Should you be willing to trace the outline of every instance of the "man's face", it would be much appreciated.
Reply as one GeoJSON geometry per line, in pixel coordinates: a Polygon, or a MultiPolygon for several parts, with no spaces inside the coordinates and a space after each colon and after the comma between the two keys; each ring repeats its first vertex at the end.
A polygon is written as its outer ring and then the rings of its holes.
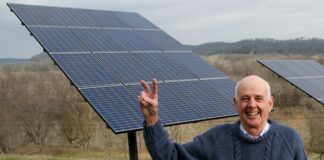
{"type": "Polygon", "coordinates": [[[261,131],[265,125],[267,121],[269,113],[271,112],[273,104],[273,97],[269,96],[266,88],[266,84],[263,80],[253,77],[255,78],[252,77],[241,82],[240,86],[238,88],[237,97],[234,98],[234,102],[236,107],[236,109],[239,114],[241,122],[245,129],[256,129],[257,131],[261,131]]]}

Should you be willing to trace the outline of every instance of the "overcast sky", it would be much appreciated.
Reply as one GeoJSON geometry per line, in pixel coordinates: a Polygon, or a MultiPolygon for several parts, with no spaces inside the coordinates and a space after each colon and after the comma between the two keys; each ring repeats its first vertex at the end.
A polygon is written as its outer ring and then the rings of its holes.
{"type": "Polygon", "coordinates": [[[122,11],[132,11],[137,12],[149,20],[184,44],[191,44],[195,45],[204,43],[217,41],[234,42],[244,39],[261,38],[290,39],[298,37],[313,38],[324,38],[324,0],[158,0],[57,0],[0,0],[0,58],[28,58],[43,51],[42,49],[33,37],[29,36],[29,32],[20,23],[19,19],[8,9],[6,2],[15,3],[33,4],[66,7],[83,8],[122,11]]]}

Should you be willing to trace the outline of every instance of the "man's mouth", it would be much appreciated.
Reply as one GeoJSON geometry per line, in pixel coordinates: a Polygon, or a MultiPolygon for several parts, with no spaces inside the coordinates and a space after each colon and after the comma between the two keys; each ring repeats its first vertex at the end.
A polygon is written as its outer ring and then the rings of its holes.
{"type": "Polygon", "coordinates": [[[252,111],[248,112],[245,112],[246,115],[251,116],[257,116],[261,113],[257,111],[251,112],[252,111]]]}

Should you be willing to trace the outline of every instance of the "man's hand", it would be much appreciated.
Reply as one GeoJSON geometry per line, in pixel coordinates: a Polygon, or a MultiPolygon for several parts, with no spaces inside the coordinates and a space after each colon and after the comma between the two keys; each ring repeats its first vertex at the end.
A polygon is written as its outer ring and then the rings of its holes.
{"type": "Polygon", "coordinates": [[[140,103],[141,111],[145,119],[147,125],[150,126],[156,124],[156,123],[158,120],[158,93],[157,80],[155,79],[152,80],[153,91],[151,91],[150,86],[143,80],[139,81],[142,85],[144,90],[140,92],[140,94],[138,97],[140,103]]]}

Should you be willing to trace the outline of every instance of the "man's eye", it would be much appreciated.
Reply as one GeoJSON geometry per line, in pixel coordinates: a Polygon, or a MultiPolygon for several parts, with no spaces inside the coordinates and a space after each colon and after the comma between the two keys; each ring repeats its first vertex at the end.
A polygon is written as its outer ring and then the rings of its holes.
{"type": "Polygon", "coordinates": [[[241,101],[245,102],[249,100],[249,98],[247,97],[243,97],[242,96],[241,101]]]}
{"type": "Polygon", "coordinates": [[[259,101],[263,101],[263,97],[256,97],[256,100],[259,101]]]}

